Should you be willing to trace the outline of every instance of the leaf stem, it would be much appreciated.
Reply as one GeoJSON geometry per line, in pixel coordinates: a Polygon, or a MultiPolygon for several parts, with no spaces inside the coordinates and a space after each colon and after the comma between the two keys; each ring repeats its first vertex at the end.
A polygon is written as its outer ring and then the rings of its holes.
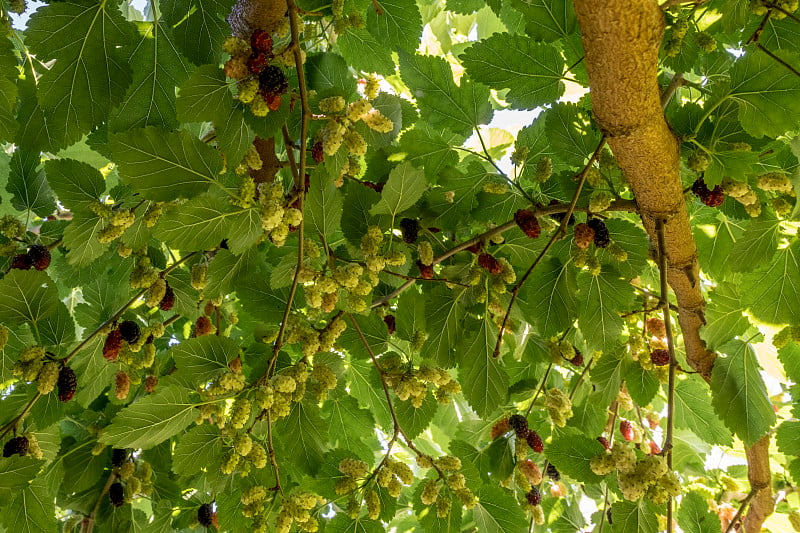
{"type": "Polygon", "coordinates": [[[82,522],[80,533],[92,533],[96,519],[96,516],[103,498],[108,492],[111,486],[117,478],[117,474],[112,471],[100,493],[90,513],[86,516],[82,522]]]}

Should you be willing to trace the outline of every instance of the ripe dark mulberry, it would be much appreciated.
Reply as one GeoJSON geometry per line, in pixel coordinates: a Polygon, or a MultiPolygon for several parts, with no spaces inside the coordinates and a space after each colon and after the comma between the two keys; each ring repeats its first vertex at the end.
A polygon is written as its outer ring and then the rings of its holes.
{"type": "Polygon", "coordinates": [[[126,320],[120,324],[118,329],[123,340],[131,344],[135,344],[139,340],[140,334],[140,330],[139,325],[135,322],[131,320],[126,320]]]}
{"type": "Polygon", "coordinates": [[[402,235],[403,241],[411,245],[417,241],[419,229],[420,228],[419,223],[416,219],[404,218],[400,222],[400,227],[402,235]]]}
{"type": "Polygon", "coordinates": [[[511,429],[508,418],[503,418],[494,424],[491,430],[491,436],[492,440],[493,440],[509,431],[511,429]]]}
{"type": "Polygon", "coordinates": [[[484,242],[480,241],[473,244],[466,248],[466,251],[468,251],[474,254],[480,254],[483,248],[483,243],[484,242]]]}
{"type": "Polygon", "coordinates": [[[650,355],[652,363],[656,366],[664,366],[670,364],[670,355],[668,349],[657,349],[652,351],[650,355]]]}
{"type": "Polygon", "coordinates": [[[49,250],[47,247],[40,244],[34,244],[28,251],[28,255],[32,263],[33,268],[40,271],[48,268],[51,261],[51,255],[49,250]]]}
{"type": "Polygon", "coordinates": [[[31,257],[26,253],[24,254],[19,254],[15,255],[12,261],[11,268],[13,269],[28,270],[33,267],[33,262],[31,257]]]}
{"type": "Polygon", "coordinates": [[[126,449],[114,448],[112,451],[112,458],[111,462],[113,467],[120,467],[127,461],[128,457],[128,452],[126,449]]]}
{"type": "Polygon", "coordinates": [[[121,507],[124,503],[124,488],[122,484],[118,482],[114,482],[109,488],[108,494],[110,503],[115,507],[121,507]]]}
{"type": "Polygon", "coordinates": [[[569,359],[570,363],[576,366],[583,366],[584,362],[584,358],[581,352],[576,348],[574,348],[575,354],[571,359],[569,359]]]}
{"type": "Polygon", "coordinates": [[[582,249],[587,249],[594,240],[595,236],[594,230],[586,223],[578,223],[573,230],[573,238],[576,245],[577,246],[582,249]]]}
{"type": "Polygon", "coordinates": [[[74,396],[77,385],[77,376],[73,369],[68,366],[63,366],[59,373],[57,383],[58,393],[58,397],[61,402],[69,402],[74,396]]]}
{"type": "Polygon", "coordinates": [[[537,487],[532,487],[530,491],[526,495],[527,502],[532,506],[540,505],[542,498],[540,492],[537,487]]]}
{"type": "Polygon", "coordinates": [[[257,29],[251,34],[250,44],[253,51],[260,52],[267,54],[272,54],[273,42],[271,35],[267,32],[261,29],[257,29]]]}
{"type": "Polygon", "coordinates": [[[534,452],[538,453],[542,453],[544,449],[544,445],[543,441],[541,437],[537,432],[533,430],[529,430],[527,437],[527,442],[529,446],[534,452]]]}
{"type": "Polygon", "coordinates": [[[311,152],[312,157],[316,163],[321,163],[324,161],[324,155],[323,144],[321,141],[317,141],[312,145],[311,152]]]}
{"type": "Polygon", "coordinates": [[[195,327],[195,337],[199,337],[206,336],[212,333],[215,329],[209,317],[205,316],[201,316],[196,320],[195,327]]]}
{"type": "Polygon", "coordinates": [[[634,434],[633,427],[630,421],[626,420],[621,420],[619,426],[620,432],[623,437],[626,441],[631,442],[634,438],[634,434]]]}
{"type": "Polygon", "coordinates": [[[103,349],[103,357],[110,362],[116,360],[122,347],[123,340],[119,329],[114,329],[106,338],[103,349]]]}
{"type": "Polygon", "coordinates": [[[382,318],[387,326],[390,336],[396,332],[396,319],[394,315],[389,314],[385,316],[382,318]]]}
{"type": "Polygon", "coordinates": [[[526,438],[529,430],[527,418],[522,415],[517,414],[510,416],[508,421],[509,425],[515,432],[517,436],[522,438],[526,438]]]}
{"type": "Polygon", "coordinates": [[[548,464],[547,466],[546,473],[550,479],[557,482],[561,479],[561,475],[557,468],[552,464],[548,464]]]}
{"type": "Polygon", "coordinates": [[[175,301],[175,294],[173,289],[167,281],[166,291],[159,305],[160,309],[164,311],[168,311],[172,309],[174,305],[175,301]]]}
{"type": "Polygon", "coordinates": [[[198,522],[205,527],[211,527],[213,520],[213,509],[211,504],[205,503],[198,508],[197,515],[198,522]]]}
{"type": "Polygon", "coordinates": [[[502,265],[495,257],[488,253],[481,253],[478,258],[478,265],[492,274],[498,274],[502,273],[503,269],[502,265]]]}
{"type": "Polygon", "coordinates": [[[417,265],[420,271],[420,277],[427,280],[429,279],[433,279],[434,275],[434,270],[433,265],[424,265],[419,261],[417,261],[417,265]]]}
{"type": "Polygon", "coordinates": [[[145,382],[145,389],[147,393],[153,393],[155,390],[158,383],[158,377],[154,375],[147,375],[145,382]]]}
{"type": "Polygon", "coordinates": [[[594,244],[599,248],[606,248],[611,243],[610,235],[606,225],[601,219],[590,219],[587,223],[594,231],[594,244]]]}
{"type": "Polygon", "coordinates": [[[610,450],[611,449],[611,445],[607,438],[606,438],[602,436],[598,436],[596,440],[603,445],[606,450],[610,450]]]}
{"type": "Polygon", "coordinates": [[[700,199],[702,203],[710,207],[717,207],[723,203],[725,198],[723,190],[719,185],[715,186],[713,190],[709,190],[703,179],[697,179],[692,186],[692,192],[700,199]]]}
{"type": "Polygon", "coordinates": [[[19,436],[11,439],[5,443],[3,450],[3,457],[7,458],[13,455],[17,455],[24,456],[28,454],[29,442],[27,438],[23,436],[19,436]]]}
{"type": "Polygon", "coordinates": [[[283,71],[279,66],[271,65],[263,69],[259,76],[259,88],[261,93],[266,96],[274,96],[282,94],[288,89],[289,85],[288,79],[283,71]]]}
{"type": "Polygon", "coordinates": [[[537,218],[532,211],[525,209],[517,210],[514,216],[514,219],[519,228],[530,238],[536,238],[540,235],[541,229],[537,218]]]}
{"type": "Polygon", "coordinates": [[[249,71],[253,74],[259,74],[266,69],[268,63],[268,59],[267,55],[262,52],[254,52],[248,59],[246,64],[249,71]]]}

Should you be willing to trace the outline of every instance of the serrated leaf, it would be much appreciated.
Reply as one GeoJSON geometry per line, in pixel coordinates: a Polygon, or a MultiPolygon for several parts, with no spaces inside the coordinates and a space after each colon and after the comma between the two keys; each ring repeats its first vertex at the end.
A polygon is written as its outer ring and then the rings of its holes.
{"type": "Polygon", "coordinates": [[[56,61],[38,80],[38,98],[47,118],[48,126],[56,131],[56,142],[61,148],[72,144],[108,117],[110,109],[120,102],[131,80],[131,69],[122,54],[122,47],[135,40],[134,27],[125,20],[115,4],[88,0],[70,0],[41,7],[31,18],[26,31],[26,43],[41,61],[56,61]]]}
{"type": "MultiPolygon", "coordinates": [[[[758,139],[764,136],[777,137],[788,131],[796,129],[800,123],[800,84],[795,74],[766,54],[754,47],[750,47],[743,56],[736,61],[731,71],[731,81],[729,97],[733,98],[739,105],[739,120],[744,130],[758,139]]],[[[774,54],[791,63],[796,59],[796,54],[785,51],[778,51],[774,54]]]]}
{"type": "Polygon", "coordinates": [[[366,25],[367,29],[383,47],[388,47],[391,51],[399,48],[412,52],[418,48],[422,32],[422,22],[419,8],[414,0],[378,0],[367,10],[366,25]]]}
{"type": "Polygon", "coordinates": [[[215,298],[231,292],[234,282],[237,277],[243,277],[255,273],[257,265],[258,257],[257,249],[252,248],[239,255],[235,255],[228,250],[220,249],[215,255],[209,266],[208,275],[208,282],[203,292],[208,298],[215,298]]]}
{"type": "Polygon", "coordinates": [[[473,409],[482,417],[489,415],[503,403],[507,400],[509,381],[507,373],[498,360],[493,355],[499,329],[488,315],[477,324],[465,325],[461,332],[465,340],[459,350],[461,355],[459,359],[459,379],[461,383],[470,384],[462,392],[473,409]]]}
{"type": "Polygon", "coordinates": [[[653,400],[660,386],[660,382],[653,372],[645,370],[638,364],[629,364],[625,376],[625,383],[632,399],[640,406],[646,406],[653,400]]]}
{"type": "Polygon", "coordinates": [[[521,312],[533,323],[541,337],[548,337],[557,334],[573,323],[575,319],[577,303],[576,298],[577,289],[575,279],[575,269],[570,265],[565,265],[556,256],[542,261],[541,265],[536,267],[536,276],[532,277],[524,287],[518,302],[521,312]]]}
{"type": "Polygon", "coordinates": [[[400,213],[414,205],[421,197],[427,188],[427,182],[423,171],[414,167],[409,163],[404,163],[392,169],[381,193],[381,200],[373,206],[370,211],[371,215],[389,214],[394,218],[400,213]]]}
{"type": "Polygon", "coordinates": [[[203,65],[196,69],[184,82],[181,86],[176,105],[178,120],[182,122],[197,122],[212,121],[216,123],[223,121],[231,112],[234,102],[232,93],[225,75],[221,69],[215,65],[203,65]]]}
{"type": "Polygon", "coordinates": [[[32,481],[43,466],[43,461],[27,456],[12,455],[11,457],[7,457],[0,458],[0,485],[3,489],[12,490],[25,487],[32,481]]]}
{"type": "Polygon", "coordinates": [[[211,424],[203,424],[190,429],[179,438],[172,455],[172,469],[177,475],[188,476],[198,473],[204,469],[211,469],[218,466],[223,453],[223,443],[218,426],[211,424]]]}
{"type": "Polygon", "coordinates": [[[59,530],[56,522],[53,492],[43,477],[35,478],[30,485],[21,490],[16,492],[12,501],[0,516],[8,531],[23,533],[55,533],[59,530]]]}
{"type": "Polygon", "coordinates": [[[13,195],[11,202],[14,208],[20,211],[30,210],[41,217],[46,217],[54,211],[55,205],[52,191],[40,166],[40,153],[25,149],[18,148],[14,153],[11,159],[6,190],[13,195]]]}
{"type": "Polygon", "coordinates": [[[677,522],[685,533],[717,533],[722,529],[719,517],[716,513],[710,511],[705,497],[697,492],[691,492],[684,495],[677,512],[677,522]]]}
{"type": "Polygon", "coordinates": [[[460,86],[455,84],[450,66],[443,58],[432,56],[411,55],[400,51],[400,69],[401,77],[415,97],[421,112],[432,127],[445,127],[458,134],[467,135],[478,125],[489,123],[493,113],[489,100],[489,89],[482,85],[472,82],[465,76],[461,78],[460,86]]]}
{"type": "Polygon", "coordinates": [[[225,19],[231,11],[234,2],[230,0],[167,0],[160,4],[165,21],[174,28],[174,36],[175,42],[185,56],[198,65],[210,63],[221,63],[223,59],[222,42],[231,33],[231,28],[225,19]]]}
{"type": "Polygon", "coordinates": [[[55,283],[45,272],[24,270],[13,269],[0,280],[0,323],[9,326],[16,326],[28,322],[32,323],[35,329],[37,323],[52,316],[57,312],[59,301],[55,283]]]}
{"type": "Polygon", "coordinates": [[[450,133],[445,130],[435,130],[429,127],[424,123],[415,125],[413,129],[404,132],[400,140],[401,147],[406,153],[406,160],[425,171],[426,178],[431,182],[435,181],[442,169],[448,166],[455,166],[459,160],[458,152],[451,147],[460,145],[464,142],[464,138],[450,133]]]}
{"type": "Polygon", "coordinates": [[[413,406],[410,400],[406,401],[399,401],[395,400],[394,405],[397,417],[404,432],[410,439],[414,439],[427,429],[436,413],[439,403],[433,398],[432,394],[427,393],[422,404],[419,408],[413,406]]]}
{"type": "Polygon", "coordinates": [[[701,335],[711,350],[716,350],[722,345],[739,335],[744,334],[750,326],[750,322],[743,314],[743,308],[738,286],[731,283],[720,283],[707,295],[706,324],[701,330],[701,335]]]}
{"type": "Polygon", "coordinates": [[[750,345],[738,340],[734,340],[720,347],[720,351],[728,356],[716,358],[711,378],[712,402],[715,411],[725,423],[747,446],[751,446],[765,434],[775,423],[775,414],[772,408],[754,351],[750,345]]]}
{"type": "Polygon", "coordinates": [[[305,208],[307,231],[316,231],[324,239],[330,242],[340,227],[344,201],[341,192],[332,181],[324,176],[322,171],[315,171],[310,178],[310,185],[306,200],[305,208]]]}
{"type": "Polygon", "coordinates": [[[212,183],[216,183],[216,177],[222,168],[222,159],[213,148],[192,137],[187,131],[168,132],[155,127],[149,126],[145,128],[109,135],[109,144],[115,161],[118,165],[122,179],[145,198],[158,201],[169,201],[179,197],[190,198],[204,192],[212,183]]]}
{"type": "Polygon", "coordinates": [[[64,231],[63,244],[68,250],[66,257],[68,263],[75,267],[81,268],[85,267],[104,254],[109,247],[109,243],[100,243],[98,239],[99,234],[107,224],[103,219],[93,214],[84,213],[74,219],[64,231]]]}
{"type": "Polygon", "coordinates": [[[609,405],[617,396],[620,389],[622,378],[626,371],[626,359],[622,357],[618,350],[610,350],[602,355],[600,359],[591,370],[590,373],[592,383],[596,384],[602,399],[600,401],[602,405],[609,405]]]}
{"type": "Polygon", "coordinates": [[[789,247],[779,250],[771,265],[765,271],[745,275],[742,285],[743,302],[757,319],[770,324],[783,324],[792,322],[797,316],[797,303],[800,299],[800,241],[795,240],[789,247]]]}
{"type": "Polygon", "coordinates": [[[434,360],[437,364],[448,368],[454,366],[456,360],[453,351],[457,343],[462,323],[467,313],[459,299],[463,291],[448,291],[441,287],[436,287],[425,296],[425,308],[427,312],[427,320],[428,330],[437,334],[429,336],[422,348],[421,353],[424,357],[434,360]]]}
{"type": "Polygon", "coordinates": [[[370,459],[372,451],[363,441],[363,437],[370,437],[374,431],[375,421],[369,410],[359,407],[357,399],[350,395],[331,398],[324,403],[322,414],[328,423],[329,435],[333,447],[350,450],[360,457],[370,459]]]}
{"type": "Polygon", "coordinates": [[[796,343],[789,343],[788,345],[778,350],[778,358],[782,364],[787,377],[795,383],[800,383],[800,346],[796,343]]]}
{"type": "Polygon", "coordinates": [[[735,272],[749,272],[755,270],[760,266],[770,262],[775,253],[780,235],[780,221],[769,216],[766,220],[754,220],[746,225],[744,233],[737,238],[730,253],[739,259],[731,264],[731,270],[735,272]]]}
{"type": "Polygon", "coordinates": [[[711,404],[711,398],[706,384],[698,376],[688,376],[687,378],[678,382],[675,388],[675,423],[676,427],[688,429],[710,444],[716,444],[729,446],[733,443],[731,433],[713,411],[711,404]]]}
{"type": "Polygon", "coordinates": [[[362,517],[352,519],[343,514],[339,513],[326,526],[325,531],[328,533],[384,533],[385,529],[381,523],[376,520],[372,520],[362,517]]]}
{"type": "Polygon", "coordinates": [[[657,507],[648,500],[644,498],[636,502],[621,501],[614,503],[611,507],[612,518],[611,520],[612,526],[611,531],[614,533],[656,533],[658,529],[657,507]]]}
{"type": "Polygon", "coordinates": [[[471,79],[497,90],[510,89],[504,98],[517,109],[531,109],[556,100],[563,94],[564,86],[562,80],[563,60],[558,49],[554,46],[537,42],[526,36],[499,33],[472,45],[460,58],[471,79]]]}
{"type": "Polygon", "coordinates": [[[379,377],[371,361],[351,360],[349,366],[347,374],[350,392],[358,401],[360,405],[369,409],[381,427],[390,427],[392,423],[391,415],[388,409],[386,398],[381,388],[379,377]]]}
{"type": "Polygon", "coordinates": [[[527,530],[528,522],[522,509],[512,494],[499,487],[487,485],[481,488],[478,494],[479,502],[473,510],[473,515],[477,529],[483,533],[507,533],[527,530]]]}
{"type": "Polygon", "coordinates": [[[120,411],[114,418],[111,424],[104,429],[99,438],[101,442],[123,448],[138,448],[149,449],[182,431],[196,419],[195,404],[191,399],[192,391],[186,388],[171,385],[160,389],[155,393],[145,397],[120,411]]]}
{"type": "Polygon", "coordinates": [[[575,169],[583,167],[585,160],[592,154],[600,140],[600,134],[593,126],[591,121],[585,111],[576,104],[566,103],[559,103],[545,113],[547,135],[556,153],[556,157],[569,167],[575,169]]]}
{"type": "Polygon", "coordinates": [[[172,348],[168,354],[173,357],[178,376],[188,381],[192,385],[198,385],[216,376],[221,370],[226,369],[229,362],[239,355],[239,344],[231,338],[213,335],[196,338],[187,339],[172,348]]]}
{"type": "Polygon", "coordinates": [[[304,402],[293,404],[291,412],[287,417],[275,423],[275,433],[282,437],[279,441],[282,445],[284,454],[301,472],[313,476],[317,471],[322,463],[327,441],[327,427],[322,420],[317,406],[304,402]]]}
{"type": "Polygon", "coordinates": [[[594,474],[589,466],[589,462],[592,457],[604,452],[603,446],[597,440],[583,435],[580,430],[568,429],[557,433],[553,439],[545,448],[545,456],[560,472],[582,483],[597,483],[602,480],[601,476],[594,474]]]}
{"type": "Polygon", "coordinates": [[[630,283],[620,278],[617,272],[612,268],[604,266],[600,275],[585,275],[580,277],[578,281],[578,319],[583,337],[588,347],[595,350],[604,351],[618,339],[623,327],[623,321],[620,315],[623,311],[628,311],[634,300],[635,296],[634,291],[630,283]]]}
{"type": "Polygon", "coordinates": [[[360,337],[354,327],[352,327],[352,322],[348,320],[348,327],[339,339],[350,348],[348,350],[351,356],[358,357],[364,359],[369,359],[371,355],[379,355],[386,351],[388,343],[388,328],[382,319],[375,314],[371,314],[365,317],[361,316],[352,316],[352,320],[357,322],[370,348],[366,348],[360,337]]]}
{"type": "Polygon", "coordinates": [[[800,421],[794,420],[788,420],[781,423],[777,429],[776,440],[779,450],[783,453],[789,455],[800,455],[800,421]]]}
{"type": "Polygon", "coordinates": [[[85,163],[70,159],[55,159],[45,162],[45,171],[50,185],[58,196],[60,202],[74,211],[87,209],[89,204],[98,200],[105,190],[105,182],[101,174],[93,167],[85,163]]]}
{"type": "Polygon", "coordinates": [[[342,55],[350,65],[359,70],[387,75],[392,74],[395,68],[390,51],[383,47],[378,41],[368,30],[350,27],[337,38],[337,45],[342,55]]]}
{"type": "Polygon", "coordinates": [[[726,176],[739,181],[746,181],[748,177],[752,175],[754,167],[759,161],[758,155],[752,152],[744,151],[724,150],[726,151],[713,152],[709,153],[711,161],[702,178],[709,188],[719,185],[726,176]]]}
{"type": "Polygon", "coordinates": [[[242,161],[247,152],[252,145],[256,137],[256,132],[247,124],[243,111],[239,108],[233,108],[228,114],[215,122],[215,126],[217,134],[217,140],[219,148],[225,155],[227,161],[242,161]]]}
{"type": "Polygon", "coordinates": [[[354,93],[355,87],[353,78],[348,65],[342,57],[336,54],[328,52],[310,55],[306,61],[305,66],[308,88],[315,90],[320,98],[336,95],[340,95],[347,99],[354,93]]]}
{"type": "Polygon", "coordinates": [[[577,25],[575,14],[571,3],[558,0],[514,0],[511,5],[524,15],[526,23],[525,29],[526,33],[535,39],[547,42],[551,42],[573,33],[577,25]]]}
{"type": "Polygon", "coordinates": [[[17,88],[13,81],[4,77],[0,77],[0,141],[6,142],[11,140],[17,132],[17,123],[14,117],[15,115],[17,100],[17,88]]]}
{"type": "Polygon", "coordinates": [[[180,86],[189,75],[191,65],[176,47],[172,30],[161,21],[151,23],[139,23],[139,40],[129,53],[128,61],[132,69],[132,81],[120,106],[112,114],[109,124],[109,131],[118,132],[152,125],[172,129],[177,126],[175,87],[180,86]]]}

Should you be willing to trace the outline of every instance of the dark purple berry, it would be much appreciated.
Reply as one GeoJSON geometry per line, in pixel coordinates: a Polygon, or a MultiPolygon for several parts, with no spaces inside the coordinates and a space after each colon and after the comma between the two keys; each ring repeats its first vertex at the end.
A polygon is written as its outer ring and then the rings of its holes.
{"type": "Polygon", "coordinates": [[[140,334],[140,330],[139,325],[135,322],[131,320],[126,320],[120,324],[118,329],[123,340],[124,340],[130,344],[134,344],[139,340],[140,334]]]}
{"type": "Polygon", "coordinates": [[[548,463],[546,471],[547,476],[552,480],[557,482],[561,479],[561,475],[557,468],[552,464],[548,463]]]}
{"type": "Polygon", "coordinates": [[[5,443],[3,450],[3,457],[6,458],[16,455],[24,456],[28,453],[29,443],[28,439],[22,435],[11,439],[5,443]]]}
{"type": "Polygon", "coordinates": [[[57,382],[58,397],[61,402],[68,402],[74,397],[77,386],[77,376],[73,369],[68,366],[63,366],[60,371],[57,382]]]}
{"type": "Polygon", "coordinates": [[[40,244],[34,244],[28,251],[28,255],[32,263],[33,268],[37,270],[43,270],[47,269],[51,261],[51,255],[49,250],[47,247],[40,244]]]}
{"type": "Polygon", "coordinates": [[[530,491],[526,493],[526,497],[528,504],[532,506],[536,506],[540,504],[542,499],[541,494],[537,487],[532,487],[530,491]]]}
{"type": "Polygon", "coordinates": [[[595,218],[587,221],[587,223],[594,231],[594,244],[599,248],[603,248],[608,247],[611,241],[608,229],[603,221],[595,218]]]}
{"type": "Polygon", "coordinates": [[[205,527],[211,527],[213,520],[213,511],[212,504],[208,503],[204,503],[198,508],[197,515],[198,522],[205,527]]]}
{"type": "Polygon", "coordinates": [[[159,305],[160,309],[164,311],[168,311],[172,309],[174,305],[175,301],[175,295],[174,291],[167,281],[166,291],[159,305]]]}
{"type": "Polygon", "coordinates": [[[33,261],[31,257],[26,253],[24,254],[18,254],[14,256],[12,260],[11,269],[30,270],[33,266],[33,261]]]}
{"type": "Polygon", "coordinates": [[[263,70],[259,75],[259,89],[262,94],[266,96],[274,96],[282,94],[288,89],[289,85],[288,79],[283,71],[279,66],[271,65],[263,69],[263,70]]]}
{"type": "Polygon", "coordinates": [[[515,432],[518,437],[522,438],[526,438],[529,430],[527,418],[522,415],[516,414],[509,417],[508,421],[509,425],[515,432]]]}
{"type": "Polygon", "coordinates": [[[416,219],[404,218],[400,222],[400,227],[402,235],[403,241],[411,245],[417,241],[419,229],[420,228],[419,223],[416,219]]]}
{"type": "Polygon", "coordinates": [[[112,451],[112,467],[120,467],[127,461],[128,457],[128,453],[127,449],[114,448],[112,451]]]}
{"type": "Polygon", "coordinates": [[[108,494],[110,503],[115,507],[121,507],[124,503],[124,488],[122,484],[118,482],[114,482],[109,488],[108,494]]]}
{"type": "Polygon", "coordinates": [[[541,437],[537,432],[533,430],[529,430],[527,437],[527,442],[529,446],[534,452],[538,453],[542,453],[544,449],[543,441],[541,437]]]}

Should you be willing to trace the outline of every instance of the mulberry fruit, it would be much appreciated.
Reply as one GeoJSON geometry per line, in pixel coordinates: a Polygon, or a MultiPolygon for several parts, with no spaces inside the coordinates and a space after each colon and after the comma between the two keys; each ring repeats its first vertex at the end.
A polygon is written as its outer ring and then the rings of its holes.
{"type": "Polygon", "coordinates": [[[537,432],[533,430],[529,430],[527,437],[527,442],[530,447],[534,452],[538,453],[542,453],[544,449],[544,444],[541,437],[537,432]]]}
{"type": "Polygon", "coordinates": [[[652,317],[647,319],[646,324],[646,328],[648,332],[654,336],[661,338],[666,338],[666,327],[664,321],[656,317],[652,317]]]}
{"type": "Polygon", "coordinates": [[[390,315],[386,315],[383,319],[386,325],[387,325],[388,331],[390,335],[394,334],[396,331],[396,319],[394,315],[388,314],[390,315]]]}
{"type": "Polygon", "coordinates": [[[122,322],[119,326],[118,330],[123,340],[124,340],[130,344],[135,344],[139,340],[140,336],[140,330],[139,325],[135,322],[131,320],[127,320],[122,322]]]}
{"type": "Polygon", "coordinates": [[[26,253],[24,254],[19,254],[15,255],[12,261],[11,269],[30,270],[33,266],[33,261],[31,257],[26,253]]]}
{"type": "Polygon", "coordinates": [[[40,271],[48,268],[51,261],[51,255],[49,249],[45,246],[38,244],[34,244],[28,251],[28,255],[31,261],[33,268],[40,271]]]}
{"type": "Polygon", "coordinates": [[[670,355],[668,349],[657,349],[652,351],[650,355],[651,361],[655,366],[664,366],[670,364],[670,355]]]}
{"type": "Polygon", "coordinates": [[[611,241],[609,232],[604,222],[600,219],[592,219],[586,222],[594,231],[594,242],[596,247],[600,248],[604,248],[608,247],[611,241]]]}
{"type": "Polygon", "coordinates": [[[702,179],[697,179],[692,186],[692,192],[700,199],[702,203],[710,207],[719,207],[724,201],[725,195],[721,186],[717,185],[710,191],[705,183],[702,179]]]}
{"type": "Polygon", "coordinates": [[[312,157],[316,163],[321,163],[324,161],[324,154],[323,145],[322,141],[317,141],[312,145],[311,152],[312,157]]]}
{"type": "Polygon", "coordinates": [[[267,55],[262,52],[254,52],[248,59],[246,63],[247,68],[251,74],[259,74],[266,69],[268,64],[268,60],[267,55]]]}
{"type": "Polygon", "coordinates": [[[548,477],[552,480],[557,482],[561,479],[561,475],[558,469],[552,464],[548,464],[546,469],[546,473],[548,477]]]}
{"type": "Polygon", "coordinates": [[[696,172],[704,172],[708,167],[710,163],[710,159],[708,155],[705,151],[698,149],[690,154],[688,157],[687,163],[690,169],[696,172]]]}
{"type": "Polygon", "coordinates": [[[478,258],[478,265],[492,274],[498,274],[502,273],[503,269],[502,265],[495,257],[488,253],[481,253],[478,258]]]}
{"type": "Polygon", "coordinates": [[[522,415],[516,414],[509,417],[508,421],[509,425],[515,432],[518,437],[522,438],[526,438],[529,431],[527,418],[522,415]]]}
{"type": "Polygon", "coordinates": [[[115,397],[120,400],[124,400],[128,395],[130,388],[131,380],[127,373],[120,371],[115,374],[115,397]]]}
{"type": "Polygon", "coordinates": [[[582,249],[587,249],[594,240],[595,236],[595,232],[592,227],[585,223],[581,223],[574,226],[573,235],[574,241],[577,246],[582,249]]]}
{"type": "Polygon", "coordinates": [[[253,51],[260,52],[267,54],[272,54],[273,41],[271,35],[267,32],[261,29],[256,29],[252,34],[250,40],[250,45],[253,51]]]}
{"type": "Polygon", "coordinates": [[[289,86],[288,80],[285,74],[281,68],[271,64],[262,70],[259,75],[259,89],[264,96],[275,96],[286,92],[289,86]]]}
{"type": "Polygon", "coordinates": [[[420,277],[427,280],[429,279],[433,279],[434,275],[434,270],[433,265],[425,265],[418,261],[417,260],[417,265],[420,271],[420,277]]]}
{"type": "Polygon", "coordinates": [[[111,462],[113,467],[121,467],[127,461],[128,457],[128,452],[126,449],[114,448],[112,451],[112,457],[111,462]]]}
{"type": "Polygon", "coordinates": [[[525,209],[517,210],[514,216],[514,219],[519,228],[530,238],[536,238],[541,234],[541,229],[537,218],[532,211],[525,209]]]}
{"type": "Polygon", "coordinates": [[[68,366],[63,366],[59,373],[57,382],[58,398],[61,402],[69,402],[74,396],[77,385],[77,377],[73,369],[68,366]]]}
{"type": "Polygon", "coordinates": [[[6,458],[16,455],[24,456],[27,455],[29,448],[29,440],[24,436],[19,436],[11,439],[5,443],[3,450],[3,457],[6,458]]]}
{"type": "Polygon", "coordinates": [[[508,418],[504,418],[494,424],[491,430],[491,437],[493,440],[509,431],[511,428],[508,418]]]}
{"type": "Polygon", "coordinates": [[[115,507],[121,507],[124,503],[124,488],[122,484],[118,482],[114,482],[109,488],[108,494],[110,503],[115,507]]]}
{"type": "Polygon", "coordinates": [[[212,323],[209,317],[205,316],[201,316],[197,318],[195,325],[195,337],[200,337],[209,335],[214,333],[216,329],[212,323]]]}
{"type": "Polygon", "coordinates": [[[573,357],[569,359],[570,363],[574,365],[579,367],[583,366],[584,362],[584,358],[581,352],[576,348],[573,350],[575,351],[575,355],[573,357]]]}
{"type": "Polygon", "coordinates": [[[542,498],[540,492],[537,487],[532,487],[530,491],[526,493],[526,499],[529,505],[534,506],[538,506],[541,502],[542,498]]]}
{"type": "Polygon", "coordinates": [[[621,420],[619,426],[620,432],[623,437],[626,441],[631,442],[634,438],[634,432],[633,427],[630,421],[626,420],[621,420]]]}
{"type": "Polygon", "coordinates": [[[145,389],[148,394],[154,392],[158,383],[158,377],[154,375],[147,375],[145,382],[145,389]]]}
{"type": "Polygon", "coordinates": [[[611,445],[607,438],[606,438],[602,436],[598,436],[596,440],[601,444],[603,445],[606,450],[610,450],[611,449],[611,445]]]}
{"type": "Polygon", "coordinates": [[[526,459],[517,463],[520,470],[525,476],[527,478],[531,485],[538,485],[542,480],[542,476],[541,472],[535,462],[529,459],[526,459]]]}
{"type": "Polygon", "coordinates": [[[162,299],[160,302],[159,306],[162,311],[168,311],[172,309],[174,305],[175,301],[175,293],[172,287],[171,287],[167,281],[166,290],[162,299]]]}
{"type": "Polygon", "coordinates": [[[213,509],[211,504],[207,503],[201,505],[198,509],[197,514],[197,519],[200,525],[204,527],[210,527],[213,522],[213,509]]]}
{"type": "Polygon", "coordinates": [[[116,360],[122,347],[123,339],[119,329],[115,329],[107,336],[103,348],[103,357],[110,362],[116,360]]]}
{"type": "Polygon", "coordinates": [[[411,244],[415,243],[417,240],[420,227],[419,223],[416,219],[404,218],[400,220],[400,227],[402,235],[404,242],[411,244]]]}

